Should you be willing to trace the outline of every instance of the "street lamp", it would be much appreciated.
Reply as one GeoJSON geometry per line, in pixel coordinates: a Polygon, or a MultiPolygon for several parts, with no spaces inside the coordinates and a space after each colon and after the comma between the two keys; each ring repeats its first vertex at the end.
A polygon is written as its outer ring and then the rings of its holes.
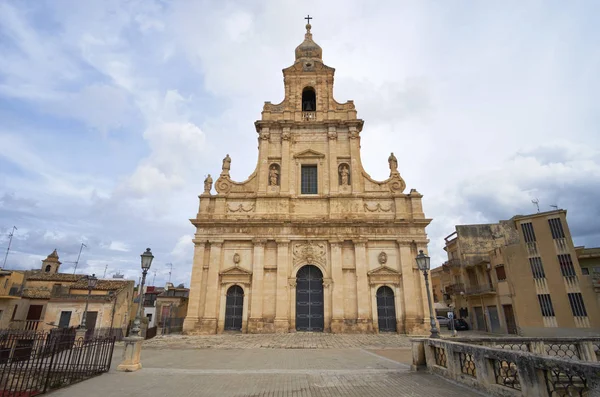
{"type": "Polygon", "coordinates": [[[150,248],[147,248],[145,252],[139,256],[141,256],[142,279],[140,287],[139,299],[139,303],[137,312],[133,327],[130,334],[133,336],[140,336],[140,329],[141,319],[143,311],[144,297],[144,289],[145,279],[154,257],[152,253],[150,248]]]}
{"type": "Polygon", "coordinates": [[[430,257],[424,254],[422,249],[416,257],[417,266],[423,273],[425,280],[429,309],[430,315],[431,333],[430,338],[439,338],[440,336],[438,331],[436,325],[435,319],[433,315],[433,311],[430,293],[429,289],[428,272],[430,268],[430,257]]]}
{"type": "Polygon", "coordinates": [[[86,329],[86,321],[88,309],[89,301],[92,289],[96,287],[98,280],[99,279],[95,277],[95,273],[90,276],[86,276],[87,281],[88,285],[88,294],[86,299],[86,303],[80,327],[82,329],[86,329]]]}

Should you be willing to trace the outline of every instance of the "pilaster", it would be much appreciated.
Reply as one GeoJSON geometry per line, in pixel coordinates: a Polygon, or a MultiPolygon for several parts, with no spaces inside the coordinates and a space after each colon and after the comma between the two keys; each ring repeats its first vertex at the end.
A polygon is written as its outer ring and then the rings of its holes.
{"type": "Polygon", "coordinates": [[[361,332],[372,332],[370,292],[367,273],[367,264],[366,239],[359,239],[354,241],[356,268],[357,292],[358,313],[357,324],[357,330],[361,332]]]}
{"type": "Polygon", "coordinates": [[[329,185],[330,192],[334,194],[338,192],[339,188],[338,179],[339,181],[337,166],[338,168],[337,153],[337,144],[338,146],[336,126],[329,126],[328,130],[329,162],[330,186],[329,185]]]}
{"type": "Polygon", "coordinates": [[[263,318],[263,303],[264,259],[266,240],[260,239],[255,239],[253,242],[253,267],[251,293],[250,318],[249,317],[248,332],[251,333],[258,333],[262,332],[264,323],[263,318]]]}
{"type": "Polygon", "coordinates": [[[209,266],[207,278],[207,292],[205,302],[205,309],[203,318],[200,319],[200,332],[212,334],[217,332],[217,315],[219,295],[219,275],[222,253],[223,240],[216,241],[210,241],[210,247],[209,266]]]}
{"type": "Polygon", "coordinates": [[[291,138],[290,127],[283,127],[281,138],[281,167],[280,180],[281,192],[286,194],[290,192],[290,180],[291,176],[290,169],[290,140],[291,138]]]}
{"type": "Polygon", "coordinates": [[[342,241],[330,241],[331,263],[331,271],[333,283],[332,290],[332,309],[331,332],[334,333],[340,333],[344,331],[344,284],[342,266],[342,241]]]}
{"type": "Polygon", "coordinates": [[[357,192],[361,191],[360,186],[361,177],[358,176],[362,174],[362,167],[360,163],[360,141],[359,132],[356,126],[349,126],[349,133],[351,160],[351,184],[353,192],[357,192]]]}
{"type": "Polygon", "coordinates": [[[204,253],[205,249],[205,242],[195,242],[194,249],[193,265],[191,279],[189,301],[187,315],[184,321],[183,328],[183,333],[188,333],[194,331],[199,318],[200,300],[200,296],[202,281],[204,253]]]}
{"type": "Polygon", "coordinates": [[[288,282],[289,254],[289,246],[290,240],[277,240],[277,275],[276,308],[276,313],[274,323],[276,333],[285,333],[289,331],[288,309],[289,305],[288,282]]]}
{"type": "Polygon", "coordinates": [[[258,193],[266,194],[268,183],[268,149],[270,138],[270,132],[268,127],[262,127],[259,133],[259,150],[258,173],[258,193]]]}

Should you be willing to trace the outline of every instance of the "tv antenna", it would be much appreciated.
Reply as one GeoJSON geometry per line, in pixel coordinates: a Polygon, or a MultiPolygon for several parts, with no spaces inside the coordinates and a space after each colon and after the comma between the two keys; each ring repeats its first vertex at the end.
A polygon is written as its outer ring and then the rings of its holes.
{"type": "Polygon", "coordinates": [[[77,259],[74,263],[75,265],[73,274],[75,274],[81,254],[83,248],[88,246],[83,243],[82,242],[80,248],[79,253],[77,259]]]}
{"type": "Polygon", "coordinates": [[[6,252],[2,267],[3,268],[4,268],[7,260],[8,254],[11,246],[13,235],[14,237],[14,231],[17,230],[18,230],[16,226],[13,226],[12,230],[9,234],[9,243],[6,252]]]}
{"type": "Polygon", "coordinates": [[[169,277],[168,281],[169,283],[171,282],[171,278],[173,265],[172,263],[167,263],[166,266],[168,266],[170,270],[169,271],[169,277]]]}
{"type": "Polygon", "coordinates": [[[551,205],[549,206],[555,210],[558,210],[558,206],[556,205],[551,205]]]}
{"type": "Polygon", "coordinates": [[[107,265],[106,263],[103,277],[104,279],[106,276],[106,272],[108,267],[108,263],[107,265]]]}
{"type": "Polygon", "coordinates": [[[154,271],[152,283],[153,287],[155,285],[156,269],[154,269],[154,271]]]}
{"type": "Polygon", "coordinates": [[[530,201],[536,206],[538,214],[540,212],[539,205],[539,199],[536,198],[530,201]]]}

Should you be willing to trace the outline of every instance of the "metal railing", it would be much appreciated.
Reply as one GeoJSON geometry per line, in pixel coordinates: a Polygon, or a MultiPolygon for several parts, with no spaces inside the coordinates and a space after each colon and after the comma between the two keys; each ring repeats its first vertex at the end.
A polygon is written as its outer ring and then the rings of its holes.
{"type": "Polygon", "coordinates": [[[445,293],[451,295],[466,291],[463,283],[455,283],[445,287],[445,293]]]}
{"type": "Polygon", "coordinates": [[[478,285],[474,286],[470,286],[466,288],[465,293],[467,295],[478,295],[492,293],[496,293],[495,288],[491,285],[478,285]]]}
{"type": "MultiPolygon", "coordinates": [[[[519,345],[518,349],[506,349],[496,348],[503,343],[493,342],[495,346],[485,346],[438,339],[425,338],[427,339],[412,339],[414,353],[422,350],[422,354],[413,355],[413,369],[426,366],[427,370],[482,391],[487,395],[518,396],[578,396],[597,395],[600,391],[600,384],[596,381],[600,372],[600,364],[596,362],[596,357],[591,355],[589,345],[584,353],[586,361],[578,361],[550,356],[541,352],[540,346],[534,344],[528,347],[532,351],[522,351],[520,343],[510,343],[511,346],[519,345]]],[[[505,338],[515,342],[514,338],[505,338]]],[[[541,338],[534,343],[538,343],[541,338]]]]}
{"type": "Polygon", "coordinates": [[[316,112],[312,111],[303,111],[302,114],[302,120],[305,121],[315,121],[316,119],[316,112]]]}
{"type": "Polygon", "coordinates": [[[451,266],[460,266],[461,264],[461,263],[460,259],[459,259],[453,258],[455,259],[449,259],[447,262],[448,265],[451,266]]]}
{"type": "Polygon", "coordinates": [[[43,393],[75,383],[101,374],[109,370],[113,352],[115,337],[84,339],[75,339],[75,328],[57,329],[47,333],[40,333],[25,331],[0,331],[0,397],[17,396],[32,396],[43,393]]]}

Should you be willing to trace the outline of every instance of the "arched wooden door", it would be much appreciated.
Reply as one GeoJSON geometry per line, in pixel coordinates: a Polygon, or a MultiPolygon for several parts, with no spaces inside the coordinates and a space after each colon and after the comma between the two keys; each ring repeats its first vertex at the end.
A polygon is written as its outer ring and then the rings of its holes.
{"type": "Polygon", "coordinates": [[[296,297],[296,329],[299,331],[317,331],[322,332],[324,327],[324,319],[323,276],[319,268],[313,265],[306,265],[299,270],[297,274],[296,297]]]}
{"type": "Polygon", "coordinates": [[[234,330],[238,331],[242,329],[243,307],[243,303],[244,295],[243,290],[239,285],[234,285],[227,290],[224,329],[227,330],[234,330]]]}
{"type": "Polygon", "coordinates": [[[397,332],[396,323],[396,316],[394,294],[392,288],[385,286],[383,286],[378,289],[376,295],[377,303],[378,327],[380,332],[397,332]]]}

